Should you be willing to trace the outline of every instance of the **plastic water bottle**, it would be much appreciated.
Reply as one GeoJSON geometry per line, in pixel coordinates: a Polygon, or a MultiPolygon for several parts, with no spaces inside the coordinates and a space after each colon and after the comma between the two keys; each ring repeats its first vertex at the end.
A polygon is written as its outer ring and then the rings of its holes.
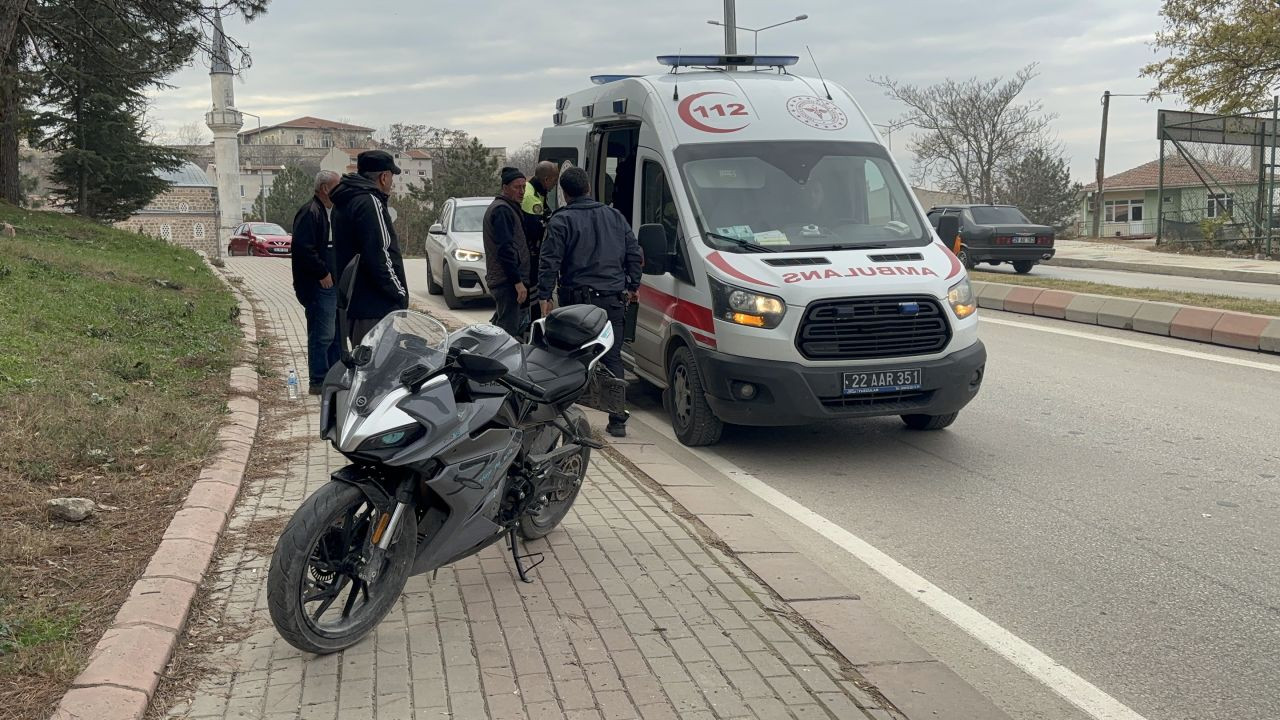
{"type": "Polygon", "coordinates": [[[287,378],[287,388],[288,398],[291,400],[297,400],[299,397],[299,381],[295,369],[290,369],[287,378]]]}

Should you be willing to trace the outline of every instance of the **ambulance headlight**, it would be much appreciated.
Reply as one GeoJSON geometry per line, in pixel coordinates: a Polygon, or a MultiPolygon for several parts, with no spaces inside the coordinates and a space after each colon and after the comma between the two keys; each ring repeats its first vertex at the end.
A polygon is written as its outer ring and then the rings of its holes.
{"type": "Polygon", "coordinates": [[[966,277],[948,289],[948,301],[958,319],[964,319],[974,314],[977,310],[977,301],[970,280],[966,277]]]}
{"type": "Polygon", "coordinates": [[[786,308],[785,302],[781,298],[731,286],[709,277],[711,292],[713,299],[713,312],[717,318],[726,322],[753,327],[768,329],[777,327],[785,316],[786,308]]]}

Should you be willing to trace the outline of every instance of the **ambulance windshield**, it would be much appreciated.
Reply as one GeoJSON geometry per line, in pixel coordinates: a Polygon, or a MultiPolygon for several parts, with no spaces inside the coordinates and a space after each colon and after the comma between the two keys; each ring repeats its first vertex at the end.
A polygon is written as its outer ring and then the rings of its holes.
{"type": "Polygon", "coordinates": [[[684,145],[674,151],[705,242],[716,249],[737,252],[782,252],[818,249],[842,249],[921,246],[930,243],[930,236],[912,203],[909,193],[882,146],[874,143],[837,142],[779,141],[684,145]]]}

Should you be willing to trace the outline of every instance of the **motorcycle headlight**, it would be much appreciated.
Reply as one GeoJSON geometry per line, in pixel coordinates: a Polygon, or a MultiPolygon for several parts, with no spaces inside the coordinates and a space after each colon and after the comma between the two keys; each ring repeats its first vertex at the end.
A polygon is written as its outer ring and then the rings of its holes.
{"type": "Polygon", "coordinates": [[[454,251],[454,255],[455,259],[461,262],[479,262],[484,260],[484,253],[482,252],[459,248],[454,251]]]}
{"type": "Polygon", "coordinates": [[[392,449],[406,446],[421,438],[425,430],[421,424],[416,424],[402,426],[376,435],[366,440],[359,446],[358,451],[372,451],[392,449]]]}
{"type": "Polygon", "coordinates": [[[785,316],[786,308],[785,302],[781,298],[771,295],[759,293],[731,286],[709,277],[715,316],[721,320],[745,326],[768,329],[777,327],[785,316]]]}
{"type": "Polygon", "coordinates": [[[963,319],[972,315],[977,311],[977,301],[970,280],[966,277],[948,289],[948,301],[958,319],[963,319]]]}

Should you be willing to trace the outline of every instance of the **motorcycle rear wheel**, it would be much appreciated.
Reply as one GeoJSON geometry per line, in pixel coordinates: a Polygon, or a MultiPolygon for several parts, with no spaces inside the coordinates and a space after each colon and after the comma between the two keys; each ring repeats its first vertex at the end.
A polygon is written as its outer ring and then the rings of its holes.
{"type": "Polygon", "coordinates": [[[301,651],[326,655],[354,645],[379,624],[399,598],[410,572],[416,543],[416,519],[413,511],[403,513],[391,544],[382,557],[380,572],[371,584],[357,577],[360,563],[371,547],[370,538],[378,513],[358,488],[334,481],[322,486],[301,505],[279,537],[268,575],[268,605],[273,624],[284,639],[301,651]]]}
{"type": "MultiPolygon", "coordinates": [[[[571,489],[564,493],[563,497],[555,498],[537,513],[520,518],[519,529],[521,537],[526,540],[532,540],[544,537],[554,530],[567,515],[578,495],[589,465],[591,449],[584,446],[580,452],[571,456],[562,462],[560,469],[571,473],[577,478],[571,489]]],[[[576,433],[581,437],[591,437],[592,431],[588,422],[581,413],[571,410],[576,433]]],[[[562,434],[558,447],[571,442],[572,438],[562,434]]]]}

